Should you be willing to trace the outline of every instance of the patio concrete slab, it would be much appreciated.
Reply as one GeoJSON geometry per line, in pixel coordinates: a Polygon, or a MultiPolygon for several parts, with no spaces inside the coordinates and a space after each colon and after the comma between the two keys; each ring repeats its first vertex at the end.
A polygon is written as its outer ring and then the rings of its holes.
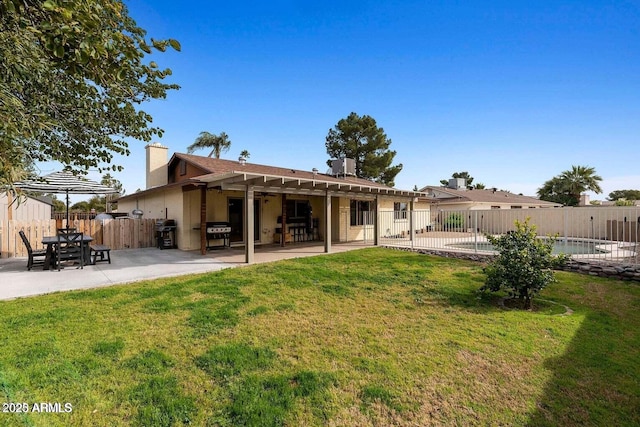
{"type": "Polygon", "coordinates": [[[0,299],[9,299],[69,290],[94,288],[149,279],[215,271],[225,268],[234,267],[233,263],[219,261],[210,256],[201,256],[195,253],[177,250],[160,250],[155,248],[111,250],[112,264],[102,262],[79,269],[74,266],[68,266],[60,270],[44,271],[41,266],[36,266],[30,271],[26,270],[27,258],[0,259],[0,299]]]}
{"type": "MultiPolygon", "coordinates": [[[[40,266],[36,266],[30,271],[26,270],[27,258],[0,258],[0,300],[12,299],[63,291],[95,288],[152,279],[216,271],[226,268],[244,266],[244,248],[237,247],[229,249],[209,251],[204,257],[197,251],[165,250],[155,248],[111,250],[112,263],[101,262],[95,265],[86,266],[81,270],[72,265],[60,270],[46,271],[40,266]]],[[[321,255],[325,252],[323,245],[316,243],[289,245],[284,248],[273,245],[257,246],[254,259],[256,263],[272,262],[284,259],[321,255]]],[[[357,244],[332,244],[332,253],[358,249],[371,245],[357,244]]]]}

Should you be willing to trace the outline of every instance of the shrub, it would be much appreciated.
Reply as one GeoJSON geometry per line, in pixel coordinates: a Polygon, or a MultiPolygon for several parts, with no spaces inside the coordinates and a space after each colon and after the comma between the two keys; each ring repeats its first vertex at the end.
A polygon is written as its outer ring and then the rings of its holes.
{"type": "Polygon", "coordinates": [[[444,226],[445,230],[456,230],[462,228],[464,223],[464,218],[462,214],[460,213],[452,213],[447,216],[447,217],[444,222],[444,226]]]}
{"type": "Polygon", "coordinates": [[[487,276],[486,282],[479,290],[495,292],[502,290],[506,290],[512,298],[518,298],[521,302],[523,308],[530,309],[532,300],[540,291],[555,280],[552,269],[565,263],[568,258],[566,254],[552,255],[553,245],[557,236],[541,239],[536,237],[536,225],[529,225],[529,217],[523,222],[515,221],[516,230],[499,237],[487,235],[487,238],[499,252],[498,257],[484,270],[487,276]]]}

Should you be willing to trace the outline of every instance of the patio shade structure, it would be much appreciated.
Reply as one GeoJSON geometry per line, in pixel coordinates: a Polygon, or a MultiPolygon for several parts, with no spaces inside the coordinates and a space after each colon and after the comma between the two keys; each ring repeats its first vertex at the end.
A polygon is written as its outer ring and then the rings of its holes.
{"type": "Polygon", "coordinates": [[[118,190],[112,188],[80,176],[74,175],[71,171],[64,170],[45,175],[38,179],[20,181],[15,183],[14,186],[24,191],[28,191],[45,193],[62,194],[66,194],[66,212],[67,228],[69,225],[69,194],[90,194],[97,195],[118,193],[118,190]]]}

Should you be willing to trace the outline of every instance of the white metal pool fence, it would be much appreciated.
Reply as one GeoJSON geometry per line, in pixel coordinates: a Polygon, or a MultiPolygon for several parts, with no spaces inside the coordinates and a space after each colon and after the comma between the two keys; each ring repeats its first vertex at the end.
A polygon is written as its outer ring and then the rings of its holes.
{"type": "MultiPolygon", "coordinates": [[[[382,211],[378,217],[379,243],[381,245],[449,251],[480,253],[492,253],[491,248],[486,238],[487,234],[495,236],[501,235],[515,229],[515,220],[523,221],[528,217],[537,228],[538,237],[556,236],[560,252],[570,253],[574,259],[602,261],[623,264],[640,264],[640,207],[568,207],[561,208],[466,210],[444,210],[440,209],[418,210],[401,215],[392,211],[382,211]]],[[[373,232],[365,233],[365,240],[373,241],[373,232]]]]}

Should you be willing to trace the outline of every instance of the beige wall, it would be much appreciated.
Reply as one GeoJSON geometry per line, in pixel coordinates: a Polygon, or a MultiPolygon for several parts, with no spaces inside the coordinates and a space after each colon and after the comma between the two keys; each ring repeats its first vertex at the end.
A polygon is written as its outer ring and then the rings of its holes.
{"type": "Polygon", "coordinates": [[[182,190],[179,188],[174,188],[167,190],[162,190],[148,194],[136,197],[135,194],[124,200],[118,201],[118,212],[130,214],[134,209],[139,209],[143,211],[143,218],[176,218],[177,212],[182,210],[182,190]]]}
{"type": "Polygon", "coordinates": [[[168,159],[168,147],[164,147],[158,142],[145,146],[146,154],[146,187],[147,189],[167,184],[168,174],[167,175],[168,159]]]}
{"type": "Polygon", "coordinates": [[[350,199],[341,197],[332,197],[332,241],[339,242],[345,242],[349,240],[351,234],[354,234],[350,229],[350,199]]]}
{"type": "MultiPolygon", "coordinates": [[[[374,239],[374,225],[364,225],[352,226],[350,222],[350,198],[339,198],[338,206],[334,211],[334,223],[339,225],[337,226],[333,225],[333,240],[338,242],[355,241],[360,241],[364,240],[371,241],[374,239]]],[[[387,229],[392,229],[392,234],[404,232],[408,233],[410,226],[408,219],[393,220],[394,202],[405,202],[409,203],[406,198],[400,198],[380,197],[378,209],[380,213],[379,222],[379,228],[383,234],[387,229]]],[[[423,229],[430,224],[430,218],[428,210],[430,204],[426,202],[416,202],[414,205],[414,210],[422,210],[423,214],[417,215],[414,225],[415,230],[423,229]]]]}
{"type": "MultiPolygon", "coordinates": [[[[380,236],[386,236],[409,235],[411,225],[407,213],[407,218],[396,218],[394,212],[394,202],[407,202],[407,199],[382,199],[380,203],[380,209],[379,224],[380,236]]],[[[414,214],[414,221],[413,228],[418,233],[426,231],[428,227],[432,225],[431,220],[430,204],[427,202],[414,202],[413,208],[414,214]]]]}
{"type": "Polygon", "coordinates": [[[52,206],[46,203],[30,198],[22,199],[19,205],[16,200],[9,208],[9,201],[7,195],[4,193],[0,193],[0,221],[5,221],[9,219],[9,209],[11,209],[11,218],[14,220],[24,221],[33,220],[51,220],[52,206]]]}
{"type": "MultiPolygon", "coordinates": [[[[620,230],[625,227],[625,235],[624,240],[628,241],[628,236],[638,236],[638,216],[640,216],[640,209],[634,208],[569,207],[565,208],[507,209],[499,209],[479,211],[461,211],[465,220],[465,228],[473,227],[475,221],[480,231],[493,234],[500,234],[513,229],[515,220],[523,221],[529,216],[530,223],[537,226],[538,235],[553,235],[558,234],[562,236],[584,238],[623,240],[615,235],[618,230],[612,230],[610,221],[618,221],[620,230]]],[[[451,210],[443,210],[444,216],[452,212],[451,210]]]]}

